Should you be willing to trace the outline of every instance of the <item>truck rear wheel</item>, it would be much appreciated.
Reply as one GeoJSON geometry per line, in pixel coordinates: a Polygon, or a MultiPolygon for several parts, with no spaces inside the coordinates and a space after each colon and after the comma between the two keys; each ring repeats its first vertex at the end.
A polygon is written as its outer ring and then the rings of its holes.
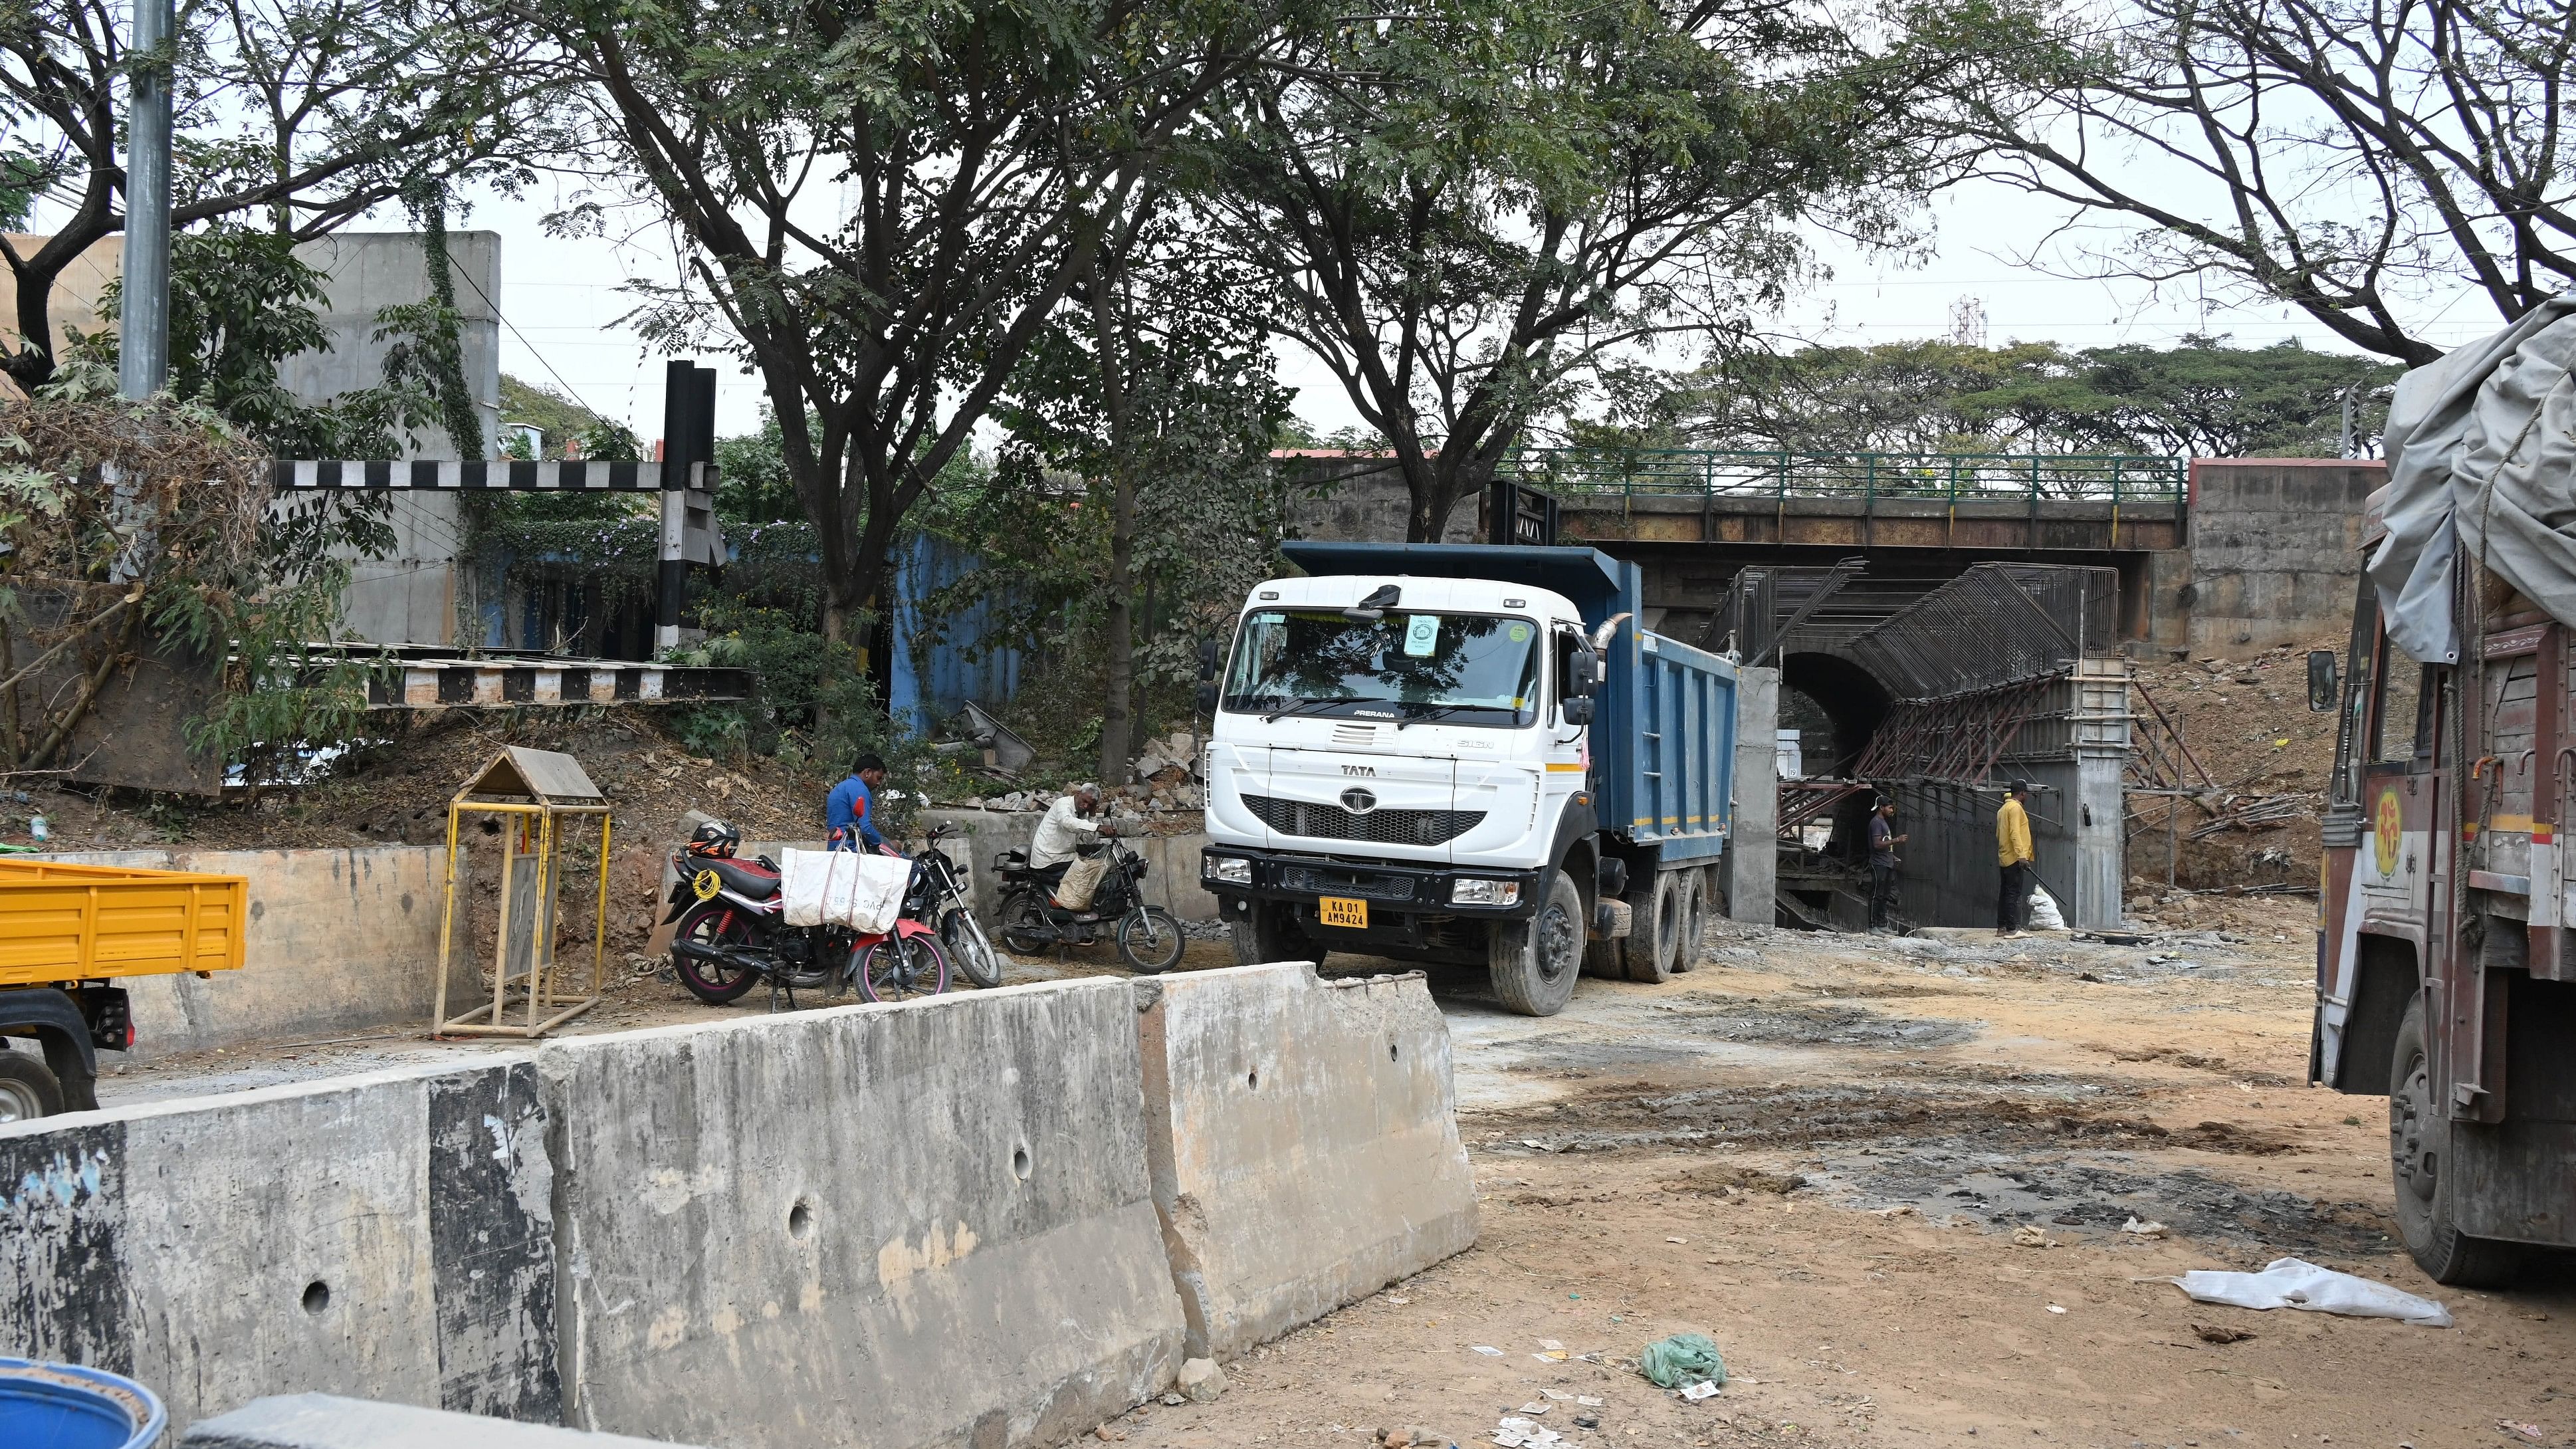
{"type": "Polygon", "coordinates": [[[1630,936],[1602,944],[1614,952],[1620,968],[1617,973],[1634,982],[1659,983],[1668,980],[1676,971],[1688,969],[1682,944],[1691,929],[1694,894],[1691,887],[1695,871],[1658,871],[1638,904],[1630,936]]]}
{"type": "Polygon", "coordinates": [[[2530,1251],[2520,1244],[2470,1236],[2458,1230],[2452,1201],[2459,1180],[2452,1151],[2453,1126],[2431,1083],[2424,1037],[2424,1005],[2420,994],[2409,1006],[2397,1031],[2392,1062],[2389,1105],[2392,1198],[2402,1237],[2411,1256],[2433,1281],[2447,1285],[2482,1287],[2504,1286],[2513,1280],[2530,1251]]]}
{"type": "Polygon", "coordinates": [[[31,1056],[0,1045],[0,1124],[52,1116],[64,1110],[64,1098],[62,1086],[52,1071],[31,1056]]]}
{"type": "Polygon", "coordinates": [[[1571,876],[1560,869],[1534,917],[1495,922],[1489,941],[1489,967],[1495,992],[1507,1009],[1526,1016],[1551,1016],[1561,1011],[1570,999],[1580,973],[1586,935],[1582,897],[1571,876]]]}
{"type": "Polygon", "coordinates": [[[1704,870],[1693,868],[1679,873],[1688,897],[1681,934],[1676,942],[1670,969],[1675,974],[1689,971],[1698,966],[1711,913],[1711,899],[1704,870]]]}

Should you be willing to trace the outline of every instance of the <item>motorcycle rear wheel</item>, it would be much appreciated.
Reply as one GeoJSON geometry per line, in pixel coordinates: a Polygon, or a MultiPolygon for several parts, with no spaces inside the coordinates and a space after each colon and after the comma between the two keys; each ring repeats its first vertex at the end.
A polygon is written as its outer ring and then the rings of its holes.
{"type": "Polygon", "coordinates": [[[941,941],[954,966],[979,989],[1000,986],[1003,975],[1003,962],[979,922],[965,908],[954,908],[943,914],[939,923],[941,941]]]}
{"type": "Polygon", "coordinates": [[[1117,931],[1117,943],[1120,954],[1134,969],[1143,974],[1160,974],[1178,964],[1186,950],[1186,937],[1178,919],[1162,907],[1146,906],[1130,912],[1121,919],[1117,931]]]}
{"type": "Polygon", "coordinates": [[[1001,913],[1003,942],[1013,952],[1025,955],[1042,952],[1057,939],[1043,896],[1023,886],[1006,896],[1001,913]]]}
{"type": "Polygon", "coordinates": [[[883,939],[861,948],[852,972],[864,1000],[873,1003],[898,1002],[945,993],[949,986],[950,962],[933,936],[905,936],[883,939]]]}
{"type": "MultiPolygon", "coordinates": [[[[757,973],[716,962],[700,961],[683,956],[675,950],[672,954],[673,971],[683,986],[700,1000],[711,1005],[724,1005],[740,998],[758,982],[757,973]]],[[[751,923],[731,906],[713,902],[693,906],[675,926],[674,940],[741,951],[749,945],[752,935],[751,923]]]]}

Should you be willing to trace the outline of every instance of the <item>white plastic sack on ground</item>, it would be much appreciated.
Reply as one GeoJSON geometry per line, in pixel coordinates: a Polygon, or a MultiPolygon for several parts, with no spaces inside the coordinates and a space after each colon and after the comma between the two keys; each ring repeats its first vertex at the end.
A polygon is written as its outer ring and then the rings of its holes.
{"type": "Polygon", "coordinates": [[[2423,1326],[2445,1328],[2453,1326],[2453,1318],[2442,1304],[2404,1292],[2392,1286],[2327,1269],[2294,1257],[2274,1260],[2260,1273],[2196,1270],[2174,1280],[2193,1300],[2263,1310],[2285,1307],[2349,1316],[2393,1318],[2423,1326]]]}
{"type": "Polygon", "coordinates": [[[2031,898],[2030,921],[2033,928],[2045,930],[2061,930],[2067,927],[2061,910],[2051,894],[2044,888],[2035,888],[2031,898]]]}
{"type": "Polygon", "coordinates": [[[1092,856],[1078,859],[1071,864],[1053,893],[1055,904],[1064,909],[1082,911],[1090,907],[1099,884],[1105,876],[1109,863],[1106,851],[1092,856]]]}
{"type": "Polygon", "coordinates": [[[913,864],[909,860],[870,853],[787,849],[781,852],[782,888],[785,923],[790,926],[835,925],[871,934],[889,931],[900,909],[913,864]]]}

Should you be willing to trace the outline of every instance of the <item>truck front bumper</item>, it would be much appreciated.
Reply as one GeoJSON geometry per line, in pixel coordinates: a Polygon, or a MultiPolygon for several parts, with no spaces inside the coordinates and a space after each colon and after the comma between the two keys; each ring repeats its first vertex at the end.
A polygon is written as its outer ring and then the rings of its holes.
{"type": "MultiPolygon", "coordinates": [[[[1542,880],[1551,873],[1539,867],[1520,870],[1407,863],[1214,845],[1203,848],[1200,885],[1218,898],[1224,919],[1239,919],[1258,901],[1298,906],[1301,919],[1311,923],[1323,898],[1365,900],[1373,928],[1381,916],[1391,925],[1428,918],[1511,919],[1535,916],[1542,899],[1542,880]],[[1513,896],[1507,906],[1456,898],[1459,882],[1496,883],[1493,893],[1513,896]]],[[[1467,888],[1471,895],[1485,888],[1471,883],[1467,888]]]]}

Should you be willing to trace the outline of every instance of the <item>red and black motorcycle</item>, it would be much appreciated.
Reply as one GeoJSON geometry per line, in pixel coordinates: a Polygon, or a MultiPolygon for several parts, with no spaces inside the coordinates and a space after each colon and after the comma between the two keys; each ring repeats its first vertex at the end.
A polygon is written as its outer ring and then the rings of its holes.
{"type": "Polygon", "coordinates": [[[737,858],[741,832],[723,822],[703,824],[671,859],[676,875],[665,923],[678,922],[670,951],[674,971],[683,986],[705,1003],[721,1005],[739,999],[765,979],[771,987],[771,1009],[792,1008],[796,990],[824,990],[833,997],[852,987],[867,1002],[887,1002],[939,994],[949,988],[950,964],[935,927],[910,918],[898,919],[889,933],[869,934],[831,926],[802,927],[786,925],[780,868],[764,857],[750,863],[737,858]]]}

